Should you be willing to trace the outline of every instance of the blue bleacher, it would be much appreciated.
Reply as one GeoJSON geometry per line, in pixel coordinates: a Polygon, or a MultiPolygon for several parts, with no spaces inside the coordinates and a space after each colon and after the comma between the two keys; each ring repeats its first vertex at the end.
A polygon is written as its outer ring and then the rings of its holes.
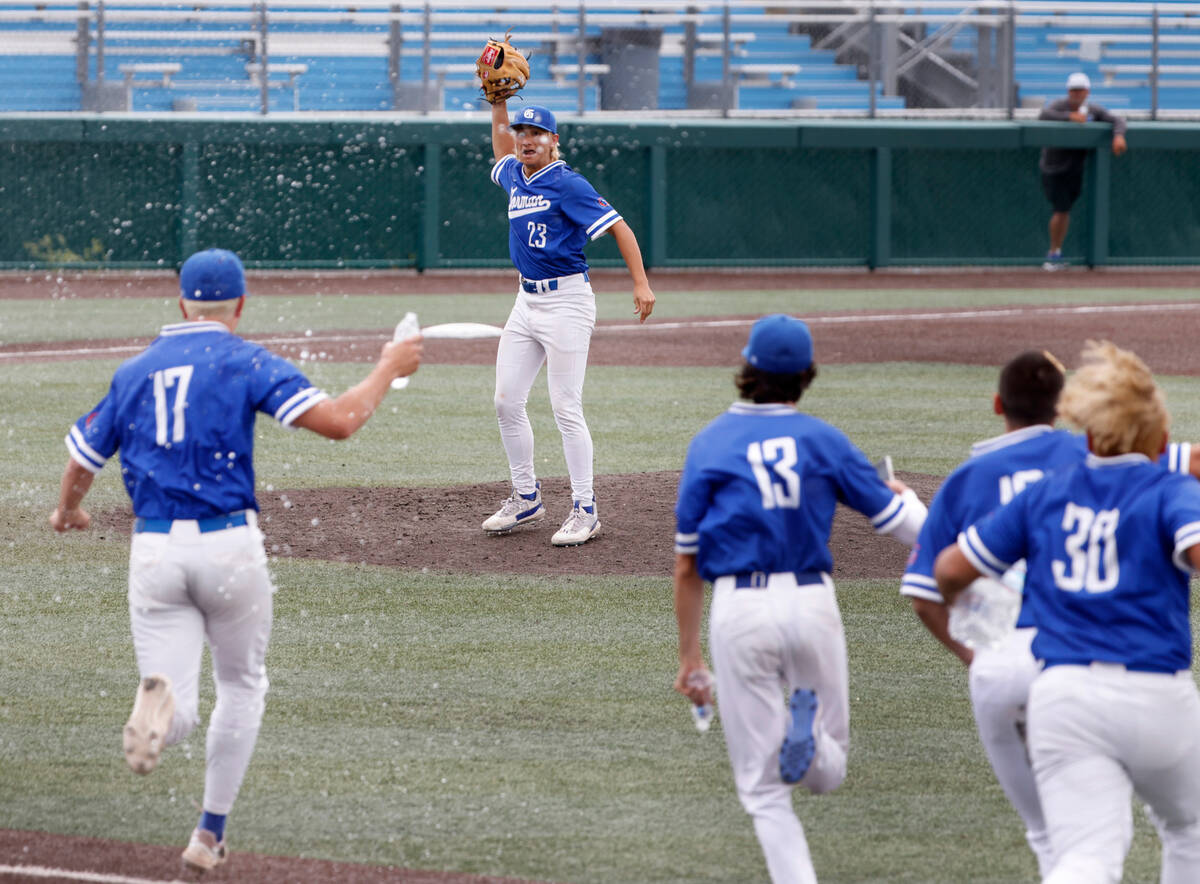
{"type": "MultiPolygon", "coordinates": [[[[183,66],[170,85],[149,85],[155,78],[137,78],[131,96],[134,111],[165,111],[190,98],[205,110],[257,110],[261,94],[245,67],[252,59],[240,41],[255,30],[253,5],[222,8],[244,17],[243,21],[203,25],[193,20],[168,22],[114,20],[107,26],[105,79],[122,84],[121,64],[173,61],[183,66]],[[159,52],[145,34],[156,31],[165,33],[159,52]],[[122,39],[122,31],[142,32],[136,39],[122,39]],[[169,47],[182,45],[190,51],[172,55],[169,47]],[[197,31],[194,43],[179,34],[197,31]]],[[[1117,109],[1149,110],[1153,98],[1144,73],[1112,73],[1114,64],[1149,64],[1148,27],[1090,26],[1082,15],[1047,25],[1017,24],[1015,74],[1020,102],[1032,105],[1064,94],[1067,74],[1080,69],[1091,76],[1093,101],[1117,109]],[[1074,34],[1103,34],[1123,56],[1079,57],[1078,44],[1061,46],[1064,36],[1074,34]],[[1113,43],[1114,33],[1127,38],[1113,43]]],[[[271,26],[273,34],[313,35],[319,45],[309,54],[271,54],[272,64],[304,64],[308,69],[297,78],[300,110],[381,111],[392,109],[392,90],[383,43],[386,26],[345,23],[276,22],[271,26]],[[322,52],[321,36],[343,37],[362,34],[365,49],[361,55],[338,51],[322,52]]],[[[796,75],[740,77],[736,102],[740,109],[769,111],[800,107],[823,109],[865,109],[870,101],[869,83],[858,79],[856,66],[836,64],[832,51],[813,50],[808,35],[791,33],[786,22],[776,23],[755,21],[751,39],[736,41],[732,65],[798,65],[796,75]]],[[[81,109],[83,90],[76,79],[76,60],[69,47],[75,31],[74,21],[33,19],[33,5],[29,22],[6,21],[1,29],[10,36],[0,57],[0,111],[68,111],[81,109]],[[22,45],[21,32],[54,37],[56,49],[22,45]]],[[[548,70],[552,59],[569,65],[577,59],[572,52],[555,59],[540,46],[531,59],[534,73],[525,98],[567,112],[578,108],[579,90],[570,75],[554,78],[548,70]]],[[[684,25],[667,24],[663,32],[673,48],[659,54],[657,108],[679,111],[689,106],[681,45],[684,25]]],[[[446,75],[441,106],[431,110],[479,110],[478,93],[468,74],[446,75]]],[[[401,60],[402,91],[411,99],[425,76],[422,45],[408,34],[401,60]]],[[[1160,109],[1200,107],[1200,87],[1173,86],[1171,74],[1163,74],[1158,91],[1160,109]]],[[[696,82],[715,85],[723,78],[723,58],[711,41],[694,57],[696,82]]],[[[433,65],[469,63],[470,50],[447,40],[431,58],[433,65]]],[[[297,93],[277,82],[269,91],[272,110],[291,110],[297,93]]],[[[477,31],[483,18],[478,11],[470,12],[463,24],[437,25],[438,34],[477,31]]],[[[974,27],[960,29],[950,45],[956,49],[974,53],[978,37],[974,27]]],[[[584,109],[593,110],[601,106],[602,86],[592,76],[583,90],[584,109]]],[[[1195,59],[1162,58],[1164,64],[1200,64],[1200,44],[1174,45],[1175,52],[1196,49],[1195,59]]],[[[903,107],[901,99],[876,94],[876,107],[903,107]]],[[[1123,19],[1147,14],[1152,0],[1136,0],[1147,12],[1127,12],[1123,19]]],[[[602,27],[589,17],[588,36],[599,38],[602,27]]],[[[709,24],[701,36],[719,36],[720,25],[709,24]]],[[[606,61],[594,52],[586,61],[597,65],[606,61]]],[[[764,13],[764,8],[739,8],[738,13],[764,13]]],[[[1200,73],[1178,77],[1200,83],[1200,73]]]]}
{"type": "MultiPolygon", "coordinates": [[[[1111,83],[1106,83],[1105,68],[1115,65],[1151,64],[1150,27],[1134,24],[1091,26],[1082,20],[1078,25],[1017,27],[1015,75],[1021,99],[1038,102],[1064,96],[1066,78],[1076,70],[1088,74],[1092,84],[1090,100],[1113,109],[1149,110],[1153,104],[1149,84],[1137,83],[1148,79],[1146,74],[1115,75],[1111,83]],[[1060,44],[1066,35],[1083,35],[1104,36],[1107,44],[1122,51],[1122,57],[1080,58],[1077,43],[1060,44]],[[1114,42],[1113,36],[1120,36],[1121,42],[1114,42]]],[[[1159,81],[1158,104],[1159,109],[1188,109],[1200,107],[1200,88],[1193,86],[1171,86],[1171,74],[1162,74],[1159,81]]],[[[1143,6],[1143,11],[1104,14],[1106,18],[1144,18],[1150,16],[1152,0],[1131,0],[1143,6]]],[[[1193,44],[1189,47],[1198,54],[1190,59],[1160,58],[1160,64],[1200,64],[1200,45],[1193,44]]],[[[1193,74],[1184,78],[1193,82],[1200,81],[1200,75],[1193,74]]],[[[1162,43],[1159,48],[1170,49],[1170,44],[1162,43]]]]}
{"type": "MultiPolygon", "coordinates": [[[[254,30],[251,5],[245,5],[245,22],[202,25],[195,22],[114,21],[106,28],[104,76],[109,83],[124,84],[121,65],[177,63],[183,67],[164,85],[160,77],[136,75],[130,97],[133,111],[169,111],[193,101],[198,110],[227,111],[258,110],[262,92],[245,70],[251,60],[238,37],[254,30]],[[163,41],[147,40],[145,33],[163,31],[163,41]],[[193,51],[172,53],[171,48],[183,45],[193,51]],[[122,31],[141,32],[123,39],[122,31]],[[198,38],[179,37],[194,30],[198,38]]],[[[832,52],[812,50],[808,35],[790,33],[786,23],[755,26],[752,40],[741,42],[733,65],[799,65],[799,73],[786,79],[760,77],[739,80],[737,107],[750,110],[782,110],[800,106],[824,109],[867,108],[870,84],[858,79],[856,67],[836,64],[832,52]]],[[[387,111],[393,106],[387,58],[378,49],[387,30],[349,24],[275,23],[272,33],[311,34],[369,33],[374,52],[361,54],[270,55],[271,64],[304,64],[308,69],[297,77],[298,93],[277,83],[269,91],[271,110],[291,111],[297,93],[301,111],[387,111]]],[[[0,111],[79,110],[82,98],[73,55],[0,55],[0,100],[0,111]]],[[[564,112],[578,109],[580,94],[573,77],[554,78],[548,69],[552,58],[542,50],[530,59],[534,74],[522,97],[564,112]]],[[[678,51],[660,55],[658,108],[670,110],[687,108],[687,88],[683,75],[683,59],[678,51]]],[[[440,110],[480,110],[479,91],[468,75],[447,76],[440,110]]],[[[408,40],[402,53],[400,77],[409,98],[418,90],[425,74],[421,43],[408,40]]],[[[695,78],[701,82],[720,82],[724,72],[720,51],[710,48],[695,55],[695,78]]],[[[585,111],[600,108],[602,86],[592,78],[583,89],[585,111]]],[[[434,65],[474,60],[443,52],[431,58],[434,65]]],[[[478,29],[478,24],[438,26],[445,33],[478,29]]],[[[878,107],[903,107],[901,99],[878,96],[878,107]]],[[[667,33],[681,42],[683,25],[668,25],[667,33]]],[[[564,64],[575,63],[574,54],[557,59],[564,64]]],[[[587,61],[597,65],[605,60],[594,53],[587,61]]],[[[592,25],[588,35],[599,36],[599,26],[592,25]]],[[[94,55],[88,77],[96,77],[94,55]]],[[[63,32],[73,32],[73,25],[60,24],[63,32]]],[[[19,26],[5,23],[4,30],[19,30],[19,26]]],[[[519,29],[514,39],[521,46],[519,29]]]]}
{"type": "Polygon", "coordinates": [[[39,56],[37,63],[37,79],[31,78],[29,56],[0,55],[0,110],[23,112],[52,111],[74,111],[79,109],[81,101],[81,89],[75,77],[75,56],[39,56]]]}

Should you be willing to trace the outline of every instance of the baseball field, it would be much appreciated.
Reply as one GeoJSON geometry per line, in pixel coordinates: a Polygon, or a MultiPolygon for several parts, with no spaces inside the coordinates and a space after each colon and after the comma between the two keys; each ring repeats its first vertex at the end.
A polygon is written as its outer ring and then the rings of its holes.
{"type": "MultiPolygon", "coordinates": [[[[542,378],[529,399],[549,519],[534,530],[495,539],[478,528],[509,491],[492,401],[495,341],[428,341],[423,367],[353,439],[336,443],[259,420],[256,462],[259,504],[277,589],[267,711],[254,759],[226,832],[232,856],[208,881],[356,881],[765,882],[767,873],[749,820],[736,801],[719,718],[702,736],[671,686],[676,667],[671,575],[675,484],[689,438],[737,396],[731,379],[753,318],[784,311],[810,321],[820,373],[801,408],[837,424],[871,457],[886,455],[926,502],[974,441],[1002,431],[990,407],[998,367],[1022,348],[1047,347],[1071,367],[1086,338],[1109,338],[1141,354],[1167,391],[1174,440],[1200,440],[1200,308],[1194,271],[971,272],[650,274],[659,303],[645,327],[633,321],[627,274],[596,273],[598,318],[584,399],[595,448],[601,536],[580,548],[553,549],[548,540],[569,506],[565,465],[542,378]]],[[[0,881],[169,881],[179,874],[178,856],[197,817],[205,765],[202,727],[143,779],[124,767],[120,734],[137,684],[125,597],[131,511],[115,462],[98,477],[86,503],[95,520],[90,531],[59,537],[45,523],[57,499],[67,427],[104,395],[112,371],[178,315],[175,277],[38,273],[0,276],[0,867],[0,881]]],[[[865,520],[839,512],[832,543],[850,655],[852,741],[848,781],[830,796],[795,795],[821,882],[1019,882],[1037,877],[1017,816],[1000,793],[973,728],[964,668],[923,630],[898,590],[907,550],[872,535],[865,520]]],[[[301,364],[314,383],[335,394],[355,383],[407,309],[424,322],[504,322],[514,295],[510,274],[290,274],[253,275],[241,332],[301,364]]],[[[1125,881],[1157,881],[1159,844],[1140,807],[1125,881]]],[[[204,721],[214,698],[207,674],[200,702],[204,721]]]]}

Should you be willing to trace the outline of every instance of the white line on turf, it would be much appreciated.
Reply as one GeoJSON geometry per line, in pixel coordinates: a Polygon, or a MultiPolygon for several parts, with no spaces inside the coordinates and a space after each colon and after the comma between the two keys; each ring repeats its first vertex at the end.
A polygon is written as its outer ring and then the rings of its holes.
{"type": "MultiPolygon", "coordinates": [[[[807,324],[850,324],[920,320],[932,321],[1013,316],[1048,315],[1081,315],[1088,314],[1190,311],[1200,309],[1200,302],[1173,302],[1164,304],[1052,306],[1042,308],[1036,306],[910,313],[899,312],[826,315],[802,315],[807,324]]],[[[689,328],[707,328],[751,326],[755,319],[730,319],[726,320],[701,320],[674,322],[654,322],[644,325],[629,323],[598,326],[596,332],[619,331],[640,328],[651,330],[675,330],[689,328]]]]}
{"type": "MultiPolygon", "coordinates": [[[[0,358],[73,356],[82,357],[99,357],[138,353],[145,349],[146,344],[132,344],[103,347],[70,347],[40,350],[0,352],[0,358]]],[[[367,340],[369,336],[361,334],[355,335],[314,333],[310,336],[279,336],[265,337],[249,336],[254,340],[264,345],[276,345],[304,343],[309,344],[367,340]]],[[[380,337],[381,341],[386,336],[382,331],[380,337]]]]}
{"type": "MultiPolygon", "coordinates": [[[[1200,310],[1200,302],[1171,302],[1149,304],[1054,306],[1033,306],[905,313],[901,312],[822,315],[807,315],[803,317],[809,325],[872,323],[903,321],[950,321],[964,319],[1015,316],[1055,316],[1101,314],[1156,313],[1192,311],[1200,310]]],[[[755,320],[751,318],[715,320],[687,320],[672,322],[651,322],[645,325],[633,323],[607,324],[597,326],[596,333],[622,332],[637,329],[652,331],[751,326],[755,320]]],[[[0,358],[77,357],[100,357],[139,353],[145,348],[145,344],[102,347],[68,347],[49,349],[0,352],[0,358]]],[[[310,336],[250,336],[253,340],[268,347],[289,344],[306,344],[313,346],[328,343],[369,340],[369,334],[314,333],[310,336]]]]}
{"type": "Polygon", "coordinates": [[[179,879],[167,883],[162,879],[150,879],[120,875],[38,866],[24,866],[0,865],[0,876],[11,875],[36,878],[59,879],[88,882],[97,882],[97,884],[172,884],[179,879]]]}

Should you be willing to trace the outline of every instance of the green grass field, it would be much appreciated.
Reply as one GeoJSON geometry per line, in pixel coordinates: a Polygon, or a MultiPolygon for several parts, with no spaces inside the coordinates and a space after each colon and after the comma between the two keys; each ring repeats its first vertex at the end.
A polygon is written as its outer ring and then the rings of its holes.
{"type": "MultiPolygon", "coordinates": [[[[670,690],[676,655],[670,577],[482,577],[274,558],[276,618],[269,661],[272,685],[258,748],[228,831],[232,849],[572,882],[763,881],[767,875],[750,822],[736,801],[719,723],[705,736],[693,731],[685,701],[670,690]]],[[[97,531],[60,538],[46,526],[66,454],[61,438],[71,422],[104,394],[115,360],[6,365],[0,400],[0,826],[181,846],[197,815],[204,770],[202,729],[168,752],[160,769],[145,779],[129,775],[120,756],[120,732],[137,682],[124,597],[128,538],[97,531]]],[[[963,668],[928,637],[899,595],[896,580],[842,582],[838,588],[851,652],[852,744],[848,782],[831,796],[795,796],[822,882],[1019,882],[1036,877],[1018,820],[995,783],[974,732],[963,668]]],[[[492,368],[430,365],[354,439],[335,444],[259,421],[258,480],[277,489],[354,484],[431,486],[501,479],[507,475],[491,408],[492,368]]],[[[891,453],[898,469],[942,475],[961,460],[973,440],[1000,432],[989,408],[995,369],[895,363],[825,366],[804,408],[841,426],[867,453],[891,453]]],[[[598,474],[679,469],[689,437],[734,398],[728,369],[592,367],[587,381],[598,474]]],[[[502,321],[511,295],[446,298],[252,299],[245,331],[385,327],[406,309],[418,309],[426,323],[461,318],[464,300],[480,321],[502,321]]],[[[0,340],[10,342],[153,335],[160,321],[173,321],[173,301],[0,301],[0,340]]],[[[1035,302],[1034,292],[704,293],[661,297],[663,318],[791,310],[1035,302]]],[[[1194,379],[1163,377],[1178,439],[1200,439],[1200,404],[1194,379]]],[[[531,399],[542,476],[566,474],[541,381],[531,399]]],[[[1139,809],[1126,882],[1157,880],[1158,843],[1139,809]]],[[[336,393],[360,378],[365,366],[319,362],[306,367],[315,382],[336,393]]],[[[125,504],[117,469],[101,474],[87,502],[94,511],[125,504]]],[[[1119,300],[1183,298],[1191,292],[1123,292],[1119,300]]],[[[627,304],[602,298],[601,316],[624,317],[627,304]]],[[[202,716],[212,705],[211,682],[205,677],[202,716]]]]}

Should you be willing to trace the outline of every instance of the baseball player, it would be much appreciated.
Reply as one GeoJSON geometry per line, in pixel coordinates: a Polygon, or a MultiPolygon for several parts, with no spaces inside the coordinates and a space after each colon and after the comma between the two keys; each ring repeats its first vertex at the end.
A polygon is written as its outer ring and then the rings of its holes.
{"type": "Polygon", "coordinates": [[[704,580],[713,584],[710,638],[721,716],[739,800],[752,818],[772,882],[816,882],[802,827],[793,810],[790,790],[798,783],[816,794],[834,790],[845,778],[849,735],[847,648],[831,576],[832,564],[828,544],[836,503],[843,502],[869,517],[876,531],[911,545],[925,516],[925,506],[900,482],[882,480],[864,455],[837,429],[794,408],[816,375],[811,335],[805,323],[788,315],[772,315],[759,320],[752,328],[736,382],[742,399],[697,434],[689,446],[679,487],[674,581],[680,664],[674,687],[695,703],[711,702],[711,689],[691,680],[694,673],[705,673],[699,639],[704,580]]]}
{"type": "Polygon", "coordinates": [[[1134,791],[1147,803],[1163,843],[1162,882],[1200,882],[1200,698],[1190,671],[1189,575],[1200,566],[1200,485],[1152,462],[1166,449],[1168,418],[1163,396],[1140,358],[1109,343],[1088,342],[1083,367],[1070,378],[1060,397],[1059,414],[1086,430],[1089,452],[1082,463],[1060,469],[1026,488],[1009,503],[968,527],[935,560],[938,591],[950,602],[980,575],[998,578],[1019,559],[1026,561],[1025,593],[1038,629],[1031,650],[1042,665],[1029,694],[1028,738],[1033,768],[1054,856],[1053,866],[1043,880],[1052,884],[1119,882],[1132,834],[1130,798],[1134,791]]]}
{"type": "Polygon", "coordinates": [[[164,747],[183,740],[198,723],[198,681],[204,642],[212,652],[216,697],[206,740],[207,763],[202,816],[181,859],[188,868],[203,873],[226,860],[224,827],[248,766],[261,723],[268,683],[264,662],[271,627],[273,594],[254,497],[253,441],[256,412],[264,412],[286,427],[302,427],[332,439],[347,438],[363,425],[382,400],[392,379],[415,372],[423,350],[419,337],[387,346],[364,381],[332,400],[286,360],[234,335],[245,301],[244,267],[234,253],[214,248],[192,255],[182,266],[180,305],[185,321],[163,327],[159,336],[141,353],[118,367],[105,398],[72,426],[66,440],[69,455],[51,525],[58,531],[88,528],[91,516],[80,506],[96,475],[119,450],[122,477],[135,511],[129,573],[129,611],[140,682],[123,738],[126,763],[140,775],[153,771],[164,747]]]}
{"type": "Polygon", "coordinates": [[[648,283],[636,237],[617,211],[559,157],[556,121],[550,110],[534,105],[523,106],[509,126],[505,100],[492,104],[493,182],[508,192],[509,252],[520,276],[517,298],[499,341],[496,368],[495,405],[513,487],[512,495],[481,526],[488,534],[502,534],[543,519],[545,511],[534,467],[533,434],[526,410],[527,397],[542,364],[546,363],[550,400],[560,434],[572,489],[573,508],[550,542],[558,547],[580,545],[595,536],[600,527],[593,486],[593,442],[582,410],[582,396],[590,338],[595,325],[596,308],[583,249],[586,243],[608,232],[614,237],[633,279],[635,312],[643,323],[653,311],[655,297],[648,283]]]}
{"type": "MultiPolygon", "coordinates": [[[[1013,631],[993,646],[973,650],[950,635],[948,610],[934,580],[935,555],[953,542],[961,531],[1052,471],[1079,464],[1087,455],[1086,437],[1054,428],[1058,397],[1066,377],[1061,363],[1046,351],[1032,350],[1019,354],[1002,368],[992,409],[1004,419],[1005,434],[975,444],[967,461],[950,474],[935,496],[902,581],[901,593],[911,599],[914,611],[932,634],[969,667],[969,691],[980,738],[1000,785],[1026,826],[1026,837],[1044,876],[1053,866],[1053,855],[1025,742],[1026,711],[1029,689],[1039,669],[1030,649],[1036,631],[1030,606],[1022,606],[1013,631]]],[[[1192,445],[1171,445],[1163,463],[1173,471],[1186,473],[1192,469],[1192,445]]],[[[1004,575],[1006,583],[1019,587],[1023,579],[1023,565],[1004,575]]]]}

